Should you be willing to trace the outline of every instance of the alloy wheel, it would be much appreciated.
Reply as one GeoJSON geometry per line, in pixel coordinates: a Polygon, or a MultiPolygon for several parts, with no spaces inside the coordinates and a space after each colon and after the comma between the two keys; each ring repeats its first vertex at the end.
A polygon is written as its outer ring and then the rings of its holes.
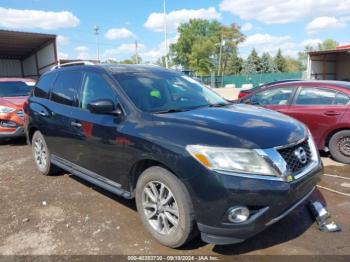
{"type": "Polygon", "coordinates": [[[151,181],[144,187],[142,195],[142,205],[145,216],[149,223],[156,232],[163,235],[168,235],[173,232],[179,224],[179,211],[178,206],[173,194],[169,188],[161,182],[157,181],[151,181]]]}
{"type": "Polygon", "coordinates": [[[46,148],[42,139],[41,138],[37,138],[34,142],[34,156],[36,163],[40,169],[45,169],[47,164],[47,155],[46,148]]]}

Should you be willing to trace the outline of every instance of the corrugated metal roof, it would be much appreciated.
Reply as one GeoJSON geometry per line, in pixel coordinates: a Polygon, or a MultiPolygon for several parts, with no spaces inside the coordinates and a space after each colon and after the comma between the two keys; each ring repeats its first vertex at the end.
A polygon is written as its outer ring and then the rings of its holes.
{"type": "Polygon", "coordinates": [[[341,53],[350,52],[350,48],[348,49],[335,49],[331,50],[315,51],[311,51],[307,53],[310,55],[323,55],[328,54],[341,53]]]}
{"type": "Polygon", "coordinates": [[[21,59],[29,56],[32,52],[50,42],[55,41],[57,35],[49,34],[35,33],[12,31],[4,30],[0,30],[0,58],[15,59],[21,59]]]}

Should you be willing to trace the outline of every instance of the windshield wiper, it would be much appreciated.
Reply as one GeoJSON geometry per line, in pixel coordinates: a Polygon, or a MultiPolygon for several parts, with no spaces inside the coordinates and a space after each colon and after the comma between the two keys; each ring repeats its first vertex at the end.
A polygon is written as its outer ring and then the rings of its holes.
{"type": "Polygon", "coordinates": [[[165,110],[153,112],[154,114],[158,114],[171,113],[181,112],[188,111],[188,109],[168,109],[166,110],[165,110]]]}
{"type": "Polygon", "coordinates": [[[231,103],[215,103],[217,104],[213,104],[207,105],[210,107],[223,107],[229,105],[231,105],[231,103]]]}

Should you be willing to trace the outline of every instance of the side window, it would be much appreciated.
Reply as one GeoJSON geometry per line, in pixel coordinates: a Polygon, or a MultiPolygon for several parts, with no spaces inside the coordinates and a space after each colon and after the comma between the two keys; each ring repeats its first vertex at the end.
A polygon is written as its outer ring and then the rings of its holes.
{"type": "Polygon", "coordinates": [[[34,96],[42,98],[48,98],[50,89],[55,79],[56,75],[55,73],[51,73],[44,75],[40,78],[35,87],[34,92],[34,96]]]}
{"type": "Polygon", "coordinates": [[[251,103],[265,106],[266,105],[287,105],[290,98],[293,92],[294,88],[292,87],[281,87],[283,88],[278,88],[266,90],[259,93],[256,93],[251,99],[251,103]]]}
{"type": "Polygon", "coordinates": [[[336,97],[337,93],[336,91],[319,88],[302,88],[297,98],[295,103],[298,105],[332,105],[336,97]]]}
{"type": "Polygon", "coordinates": [[[53,89],[51,93],[51,100],[55,102],[69,106],[74,106],[76,97],[76,91],[81,81],[81,72],[75,71],[64,71],[59,73],[54,85],[53,89]]]}
{"type": "Polygon", "coordinates": [[[104,78],[101,74],[94,72],[86,72],[84,75],[84,79],[82,87],[80,102],[80,107],[84,109],[87,109],[87,105],[91,102],[102,99],[109,99],[113,101],[114,102],[116,102],[117,98],[115,93],[111,86],[109,84],[104,78]]]}
{"type": "Polygon", "coordinates": [[[350,100],[349,96],[339,93],[337,93],[334,103],[336,105],[348,105],[350,101],[350,100]]]}

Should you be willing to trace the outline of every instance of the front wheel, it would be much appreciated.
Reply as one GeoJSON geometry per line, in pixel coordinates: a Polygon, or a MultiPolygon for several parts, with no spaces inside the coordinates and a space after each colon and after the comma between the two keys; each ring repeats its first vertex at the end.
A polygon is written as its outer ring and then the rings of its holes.
{"type": "Polygon", "coordinates": [[[136,190],[136,199],[137,209],[143,223],[146,228],[161,244],[174,248],[180,247],[193,238],[196,234],[196,232],[193,209],[189,194],[185,186],[177,177],[167,170],[161,167],[150,167],[142,173],[137,183],[136,190]]]}
{"type": "Polygon", "coordinates": [[[331,137],[329,144],[329,149],[332,156],[335,160],[346,164],[350,164],[350,130],[344,130],[336,133],[331,137]]]}

